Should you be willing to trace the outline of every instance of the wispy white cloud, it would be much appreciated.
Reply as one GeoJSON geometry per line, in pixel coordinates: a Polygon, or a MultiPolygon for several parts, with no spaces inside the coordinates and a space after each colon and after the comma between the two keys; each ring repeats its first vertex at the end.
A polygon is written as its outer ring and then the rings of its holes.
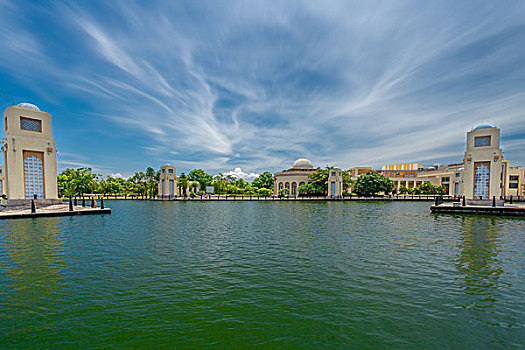
{"type": "MultiPolygon", "coordinates": [[[[415,161],[433,163],[433,159],[454,162],[462,159],[465,131],[483,121],[501,126],[506,157],[518,163],[525,163],[525,155],[515,146],[505,147],[505,139],[514,140],[525,133],[523,95],[525,48],[525,4],[511,0],[504,6],[494,3],[388,3],[332,1],[329,5],[315,1],[285,2],[229,2],[198,4],[191,2],[145,4],[131,1],[110,3],[74,4],[55,3],[51,10],[32,6],[20,22],[0,13],[0,42],[11,51],[0,58],[0,68],[48,101],[54,95],[60,105],[86,116],[86,122],[109,124],[118,132],[104,132],[102,140],[122,152],[117,163],[108,153],[96,151],[88,156],[108,169],[108,173],[131,173],[131,169],[120,169],[125,160],[156,166],[168,161],[184,172],[196,167],[216,172],[239,167],[248,174],[287,168],[295,158],[305,156],[321,167],[330,164],[344,167],[415,161]],[[48,19],[52,30],[39,32],[27,24],[36,16],[48,19]],[[30,71],[41,74],[32,80],[30,71]]],[[[25,6],[23,2],[4,2],[0,3],[14,11],[25,6]]]]}

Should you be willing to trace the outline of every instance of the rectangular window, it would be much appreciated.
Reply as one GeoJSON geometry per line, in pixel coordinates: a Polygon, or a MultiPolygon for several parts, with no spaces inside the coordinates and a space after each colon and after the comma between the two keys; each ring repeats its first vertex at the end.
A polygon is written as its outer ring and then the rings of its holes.
{"type": "Polygon", "coordinates": [[[442,183],[449,182],[450,182],[450,178],[448,177],[443,177],[442,179],[442,183]]]}
{"type": "Polygon", "coordinates": [[[165,173],[165,169],[162,169],[162,173],[165,173]]]}
{"type": "Polygon", "coordinates": [[[518,181],[519,177],[520,176],[515,175],[511,175],[510,177],[509,175],[509,180],[512,181],[518,181]]]}
{"type": "Polygon", "coordinates": [[[518,183],[509,183],[509,188],[516,189],[518,188],[518,183]]]}
{"type": "Polygon", "coordinates": [[[461,173],[457,173],[456,172],[455,177],[460,177],[461,173]]]}
{"type": "Polygon", "coordinates": [[[21,129],[31,131],[38,132],[42,132],[41,124],[41,120],[34,119],[23,117],[20,118],[21,129]]]}
{"type": "Polygon", "coordinates": [[[173,173],[173,169],[168,169],[168,173],[173,173]]]}
{"type": "Polygon", "coordinates": [[[475,140],[475,147],[481,147],[490,146],[491,142],[491,136],[483,136],[479,137],[476,137],[475,140]]]}
{"type": "Polygon", "coordinates": [[[336,176],[336,172],[332,172],[332,176],[336,176]]]}

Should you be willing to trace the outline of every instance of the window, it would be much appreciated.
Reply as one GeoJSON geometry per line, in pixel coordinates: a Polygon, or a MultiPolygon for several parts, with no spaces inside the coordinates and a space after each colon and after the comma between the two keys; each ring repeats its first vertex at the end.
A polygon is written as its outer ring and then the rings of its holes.
{"type": "Polygon", "coordinates": [[[488,198],[489,190],[490,171],[488,166],[485,164],[475,165],[474,174],[474,197],[477,198],[481,197],[484,198],[488,198]]]}
{"type": "Polygon", "coordinates": [[[509,183],[509,188],[513,189],[517,189],[518,187],[518,183],[516,182],[512,182],[514,183],[509,183]]]}
{"type": "Polygon", "coordinates": [[[332,172],[332,176],[337,176],[337,174],[334,170],[334,172],[332,172]]]}
{"type": "Polygon", "coordinates": [[[165,173],[165,169],[163,167],[162,172],[163,173],[165,173]]]}
{"type": "Polygon", "coordinates": [[[475,140],[475,147],[481,147],[490,146],[491,142],[491,136],[484,136],[480,137],[476,137],[475,140]]]}
{"type": "Polygon", "coordinates": [[[168,169],[168,173],[173,173],[173,169],[168,169]]]}
{"type": "MultiPolygon", "coordinates": [[[[43,164],[42,159],[33,154],[28,152],[29,156],[25,157],[24,162],[25,184],[25,192],[26,198],[32,198],[35,194],[39,198],[44,198],[44,194],[43,171],[43,164]]],[[[39,156],[43,158],[43,155],[39,156]]]]}
{"type": "Polygon", "coordinates": [[[460,177],[461,173],[457,173],[456,172],[455,177],[460,177]]]}
{"type": "Polygon", "coordinates": [[[34,119],[22,117],[20,118],[21,128],[21,129],[31,131],[37,132],[41,132],[42,131],[41,126],[41,120],[34,119]]]}
{"type": "Polygon", "coordinates": [[[449,182],[450,182],[450,178],[448,177],[443,177],[442,179],[442,183],[449,182]]]}
{"type": "Polygon", "coordinates": [[[518,181],[519,177],[520,176],[515,175],[511,175],[509,178],[510,181],[518,181]]]}

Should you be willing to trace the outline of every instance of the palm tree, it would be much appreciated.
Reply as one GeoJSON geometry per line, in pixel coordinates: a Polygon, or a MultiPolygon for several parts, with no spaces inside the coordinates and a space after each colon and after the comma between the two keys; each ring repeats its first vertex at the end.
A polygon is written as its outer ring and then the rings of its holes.
{"type": "Polygon", "coordinates": [[[192,183],[191,181],[190,187],[191,185],[192,192],[196,193],[197,191],[198,186],[199,188],[199,183],[195,181],[193,181],[192,183]]]}
{"type": "Polygon", "coordinates": [[[180,192],[182,189],[182,194],[185,198],[187,189],[188,189],[189,183],[187,176],[186,177],[185,173],[181,173],[181,174],[178,181],[177,182],[179,189],[180,192]]]}

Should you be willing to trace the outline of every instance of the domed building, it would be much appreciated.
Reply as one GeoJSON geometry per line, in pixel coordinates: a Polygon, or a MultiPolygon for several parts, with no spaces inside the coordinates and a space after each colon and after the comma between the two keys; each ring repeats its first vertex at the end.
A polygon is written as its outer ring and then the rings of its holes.
{"type": "Polygon", "coordinates": [[[280,194],[282,189],[286,188],[289,195],[294,197],[298,195],[298,187],[307,183],[310,181],[309,176],[311,174],[316,170],[310,160],[304,158],[300,158],[295,161],[290,169],[284,170],[275,174],[274,177],[274,194],[276,195],[280,194]]]}

